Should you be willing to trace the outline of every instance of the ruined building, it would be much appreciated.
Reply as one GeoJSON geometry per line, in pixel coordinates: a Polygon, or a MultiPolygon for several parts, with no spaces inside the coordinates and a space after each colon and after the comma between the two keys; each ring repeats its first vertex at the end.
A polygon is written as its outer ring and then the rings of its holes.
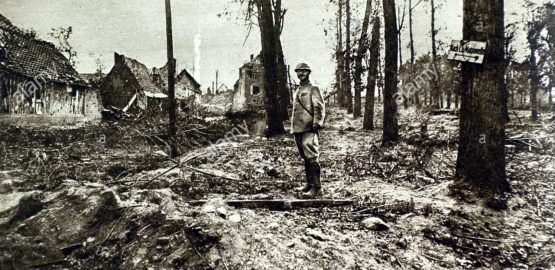
{"type": "Polygon", "coordinates": [[[24,31],[16,27],[5,17],[0,14],[0,114],[17,115],[71,116],[100,117],[100,109],[98,92],[88,87],[87,83],[82,80],[67,58],[52,44],[38,39],[34,33],[24,31]]]}
{"type": "MultiPolygon", "coordinates": [[[[145,65],[134,59],[115,53],[115,63],[113,68],[106,76],[101,85],[103,104],[105,108],[109,108],[113,107],[127,111],[141,109],[139,110],[151,109],[162,111],[166,109],[168,85],[167,81],[168,71],[167,65],[159,69],[155,68],[149,70],[145,65]]],[[[201,94],[200,85],[185,69],[176,76],[175,85],[175,97],[180,110],[190,107],[201,94]]]]}
{"type": "Polygon", "coordinates": [[[126,57],[117,53],[114,53],[115,64],[104,80],[101,86],[102,103],[105,108],[109,108],[114,107],[125,111],[143,110],[149,108],[157,110],[164,110],[164,101],[167,97],[163,90],[153,82],[148,68],[143,64],[134,59],[126,57]]]}
{"type": "Polygon", "coordinates": [[[235,92],[231,108],[231,112],[235,113],[240,112],[251,112],[260,110],[264,105],[264,72],[261,54],[255,57],[251,55],[250,61],[244,64],[239,70],[239,78],[234,87],[235,92]]]}

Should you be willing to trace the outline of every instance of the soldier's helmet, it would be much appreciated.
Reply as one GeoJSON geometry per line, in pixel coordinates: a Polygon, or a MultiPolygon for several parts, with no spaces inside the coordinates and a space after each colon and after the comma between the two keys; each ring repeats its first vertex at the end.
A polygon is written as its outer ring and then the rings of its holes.
{"type": "Polygon", "coordinates": [[[295,67],[295,71],[302,70],[312,71],[311,70],[311,69],[309,65],[306,63],[302,62],[300,63],[295,67]]]}

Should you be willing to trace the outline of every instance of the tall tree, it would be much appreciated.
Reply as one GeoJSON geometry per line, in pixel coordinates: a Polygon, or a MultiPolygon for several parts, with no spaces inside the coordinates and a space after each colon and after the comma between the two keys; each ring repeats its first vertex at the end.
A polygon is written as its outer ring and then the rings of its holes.
{"type": "MultiPolygon", "coordinates": [[[[409,33],[410,55],[410,65],[409,76],[410,80],[413,80],[414,76],[415,52],[414,44],[413,25],[413,9],[419,4],[416,4],[413,8],[412,4],[412,0],[409,0],[409,11],[408,9],[409,15],[409,33]]],[[[417,107],[421,106],[420,105],[419,95],[421,95],[417,92],[415,93],[414,94],[414,101],[417,107]]]]}
{"type": "Polygon", "coordinates": [[[399,135],[398,132],[397,105],[393,96],[397,89],[398,49],[398,42],[395,0],[383,0],[383,7],[385,30],[384,34],[385,40],[385,80],[383,94],[384,111],[383,116],[383,127],[382,144],[386,145],[397,143],[399,135]]]}
{"type": "Polygon", "coordinates": [[[348,113],[353,113],[353,104],[351,88],[352,88],[351,77],[351,28],[351,15],[350,0],[346,0],[346,7],[345,5],[346,11],[346,44],[344,60],[345,64],[344,65],[344,77],[343,75],[344,83],[345,98],[343,106],[347,108],[348,113]]]}
{"type": "Polygon", "coordinates": [[[278,84],[277,86],[278,76],[276,50],[276,40],[275,27],[271,0],[257,0],[256,5],[258,13],[258,22],[260,30],[264,72],[264,82],[266,114],[266,120],[267,128],[266,135],[271,136],[284,133],[285,132],[278,102],[278,84]]]}
{"type": "Polygon", "coordinates": [[[399,55],[399,60],[400,66],[399,66],[402,71],[403,67],[403,61],[402,52],[403,48],[402,41],[402,31],[403,31],[406,14],[406,0],[403,0],[403,6],[402,11],[400,5],[397,6],[397,24],[398,28],[397,35],[398,33],[399,55]]]}
{"type": "Polygon", "coordinates": [[[463,40],[484,41],[488,43],[483,64],[462,63],[461,78],[461,103],[459,127],[459,143],[455,177],[456,181],[451,187],[452,191],[461,190],[473,190],[480,194],[494,195],[501,194],[510,190],[510,186],[506,178],[505,159],[505,123],[503,117],[503,97],[505,85],[504,42],[504,0],[477,1],[469,0],[464,0],[463,9],[463,40]],[[488,26],[481,31],[477,31],[475,26],[481,23],[488,26]]]}
{"type": "MultiPolygon", "coordinates": [[[[435,26],[436,18],[435,14],[436,10],[435,1],[431,0],[431,28],[432,50],[432,64],[435,70],[439,73],[437,51],[437,46],[436,39],[437,31],[435,26]]],[[[436,78],[432,80],[431,99],[431,103],[434,108],[440,108],[440,99],[441,97],[439,81],[439,76],[436,76],[436,78]]]]}
{"type": "Polygon", "coordinates": [[[336,71],[336,91],[338,98],[338,105],[343,106],[345,98],[344,87],[344,81],[343,77],[344,75],[344,57],[343,44],[342,17],[343,11],[342,7],[343,5],[342,0],[338,0],[337,25],[337,39],[336,56],[335,54],[337,66],[336,71]]]}
{"type": "Polygon", "coordinates": [[[538,39],[540,35],[541,27],[537,22],[531,22],[527,37],[529,45],[530,51],[529,61],[530,63],[530,101],[531,117],[532,121],[538,121],[538,102],[537,95],[540,85],[540,77],[538,65],[537,60],[537,53],[540,47],[539,41],[538,39]]]}
{"type": "Polygon", "coordinates": [[[373,23],[371,42],[369,52],[370,50],[370,56],[368,66],[367,89],[365,101],[365,112],[363,122],[363,129],[368,130],[374,130],[374,114],[375,92],[377,78],[378,74],[378,70],[380,39],[380,20],[377,11],[374,18],[373,23]]]}
{"type": "Polygon", "coordinates": [[[275,27],[274,31],[276,48],[277,71],[278,81],[277,79],[278,89],[278,98],[280,109],[279,107],[282,120],[289,119],[288,109],[290,102],[290,98],[288,85],[287,80],[287,71],[281,40],[281,35],[283,28],[284,20],[284,16],[287,10],[282,9],[282,0],[272,0],[273,6],[274,7],[273,11],[275,27]]]}
{"type": "Polygon", "coordinates": [[[362,82],[363,67],[362,62],[365,56],[366,52],[368,48],[368,28],[370,15],[372,11],[372,0],[366,0],[366,8],[362,26],[361,35],[358,44],[357,52],[355,58],[354,84],[355,84],[354,90],[355,94],[354,101],[354,109],[353,116],[356,118],[362,116],[361,102],[362,82]]]}

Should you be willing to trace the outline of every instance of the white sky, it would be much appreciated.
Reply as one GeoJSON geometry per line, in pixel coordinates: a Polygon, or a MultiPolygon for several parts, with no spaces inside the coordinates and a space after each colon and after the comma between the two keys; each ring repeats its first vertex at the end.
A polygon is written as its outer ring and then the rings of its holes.
{"type": "MultiPolygon", "coordinates": [[[[95,71],[95,59],[99,57],[106,67],[103,72],[108,72],[113,64],[113,53],[117,52],[136,59],[150,67],[163,66],[166,60],[165,17],[164,0],[0,0],[0,12],[19,27],[36,30],[41,39],[51,40],[48,34],[51,28],[73,26],[73,34],[70,40],[78,53],[78,72],[90,73],[95,71]]],[[[200,82],[205,90],[215,79],[215,71],[219,70],[220,81],[232,88],[238,76],[238,69],[251,55],[260,52],[260,35],[255,26],[244,46],[243,45],[247,30],[242,21],[216,16],[226,10],[237,11],[237,5],[230,0],[206,0],[184,1],[172,0],[174,47],[179,68],[187,68],[192,74],[195,61],[194,38],[199,33],[201,37],[200,82]]],[[[329,7],[328,0],[284,0],[284,6],[288,9],[282,41],[287,63],[293,66],[302,60],[308,61],[314,70],[312,76],[315,81],[324,87],[329,85],[333,80],[335,66],[332,59],[332,37],[324,35],[324,27],[335,14],[336,7],[329,7]]],[[[444,0],[444,4],[437,12],[440,41],[449,44],[451,39],[460,39],[462,35],[462,0],[444,0]]],[[[425,0],[415,9],[414,22],[415,43],[417,54],[427,53],[430,49],[430,26],[429,3],[425,0]]],[[[522,18],[522,0],[506,0],[506,24],[522,18]]],[[[408,16],[402,41],[408,45],[408,16]]],[[[352,0],[355,8],[363,9],[364,0],[352,0]]],[[[405,48],[402,59],[407,60],[410,54],[405,48]]],[[[363,11],[359,10],[357,17],[361,16],[363,11]]],[[[402,5],[403,1],[397,0],[398,5],[402,5]]],[[[520,35],[521,44],[524,36],[520,35]]]]}

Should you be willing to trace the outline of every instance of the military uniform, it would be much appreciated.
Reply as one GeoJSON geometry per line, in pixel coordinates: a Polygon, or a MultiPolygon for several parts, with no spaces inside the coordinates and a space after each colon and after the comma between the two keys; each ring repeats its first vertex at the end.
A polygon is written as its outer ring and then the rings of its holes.
{"type": "MultiPolygon", "coordinates": [[[[321,170],[319,160],[319,129],[324,126],[325,111],[324,98],[318,86],[314,85],[308,79],[298,87],[294,94],[291,130],[295,137],[296,144],[301,157],[304,161],[306,176],[306,185],[302,188],[296,190],[306,192],[302,195],[310,197],[321,196],[320,172],[321,170]]],[[[299,64],[295,70],[304,69],[311,71],[307,64],[299,64]]]]}

